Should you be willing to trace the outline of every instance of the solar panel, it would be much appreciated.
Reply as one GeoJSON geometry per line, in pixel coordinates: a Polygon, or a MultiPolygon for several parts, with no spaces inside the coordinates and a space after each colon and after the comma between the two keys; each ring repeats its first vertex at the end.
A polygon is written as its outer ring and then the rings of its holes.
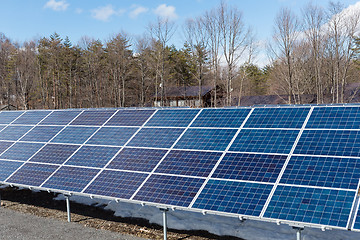
{"type": "Polygon", "coordinates": [[[5,180],[17,169],[24,163],[22,162],[14,161],[10,161],[0,160],[0,181],[4,181],[5,180]]]}
{"type": "Polygon", "coordinates": [[[0,142],[0,154],[2,153],[13,144],[13,142],[1,141],[0,142]]]}
{"type": "Polygon", "coordinates": [[[7,151],[3,152],[0,156],[1,159],[5,159],[16,160],[25,161],[29,159],[32,156],[42,147],[43,147],[43,144],[37,143],[32,143],[18,142],[11,146],[7,151]]]}
{"type": "Polygon", "coordinates": [[[318,107],[320,108],[315,108],[307,124],[307,128],[324,129],[322,128],[329,129],[360,129],[360,107],[318,107]]]}
{"type": "Polygon", "coordinates": [[[142,147],[165,148],[170,148],[173,144],[178,138],[184,130],[185,129],[173,128],[144,128],[140,130],[130,142],[128,146],[142,147]]]}
{"type": "Polygon", "coordinates": [[[42,125],[66,125],[70,123],[75,117],[81,113],[81,111],[73,110],[69,111],[54,111],[45,119],[39,124],[42,125]]]}
{"type": "Polygon", "coordinates": [[[19,169],[8,179],[7,178],[7,182],[14,183],[31,186],[39,186],[59,167],[55,165],[42,164],[32,163],[26,163],[19,169]]]}
{"type": "Polygon", "coordinates": [[[50,111],[27,111],[13,122],[12,124],[24,124],[33,125],[37,124],[48,115],[52,112],[50,111]]]}
{"type": "Polygon", "coordinates": [[[78,144],[82,144],[99,128],[95,127],[76,127],[68,126],[57,135],[51,142],[58,143],[67,143],[78,144]]]}
{"type": "Polygon", "coordinates": [[[42,142],[47,142],[53,138],[63,127],[55,126],[37,126],[34,128],[24,136],[21,139],[21,141],[25,141],[42,142]]]}
{"type": "MultiPolygon", "coordinates": [[[[359,207],[358,205],[357,209],[357,210],[354,221],[352,228],[354,230],[358,230],[359,232],[360,228],[360,209],[359,207]]],[[[360,204],[360,202],[357,204],[359,205],[360,204]]]]}
{"type": "Polygon", "coordinates": [[[123,146],[134,134],[138,129],[139,128],[129,128],[109,127],[103,127],[93,136],[90,139],[86,144],[102,145],[123,146]]]}
{"type": "Polygon", "coordinates": [[[59,164],[63,164],[79,147],[80,146],[73,145],[53,144],[48,144],[43,148],[34,156],[28,161],[35,162],[44,163],[59,164]]]}
{"type": "Polygon", "coordinates": [[[10,124],[12,122],[22,114],[25,113],[22,111],[4,111],[0,112],[0,124],[10,124]]]}
{"type": "Polygon", "coordinates": [[[90,110],[87,110],[83,112],[72,122],[71,121],[71,125],[81,125],[100,126],[102,125],[117,111],[113,110],[98,110],[94,111],[90,110]]]}
{"type": "Polygon", "coordinates": [[[106,126],[142,126],[145,122],[155,111],[156,110],[119,110],[106,124],[106,126]]]}
{"type": "Polygon", "coordinates": [[[187,127],[194,118],[199,111],[200,110],[191,109],[193,110],[163,110],[156,112],[156,114],[147,122],[146,126],[150,126],[175,127],[187,127]]]}
{"type": "Polygon", "coordinates": [[[32,128],[31,126],[9,126],[5,128],[0,132],[0,140],[5,140],[16,141],[20,138],[32,128]]]}

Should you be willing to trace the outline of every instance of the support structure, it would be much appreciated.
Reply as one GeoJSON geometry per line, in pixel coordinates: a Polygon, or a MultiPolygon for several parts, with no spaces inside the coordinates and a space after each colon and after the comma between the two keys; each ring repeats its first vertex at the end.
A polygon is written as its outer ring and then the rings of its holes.
{"type": "Polygon", "coordinates": [[[71,222],[71,218],[70,205],[70,199],[69,201],[70,195],[64,195],[66,200],[67,214],[67,218],[68,222],[71,222]]]}
{"type": "Polygon", "coordinates": [[[168,209],[166,208],[160,208],[160,211],[164,212],[163,213],[163,230],[164,238],[162,239],[167,240],[167,215],[168,209]]]}
{"type": "Polygon", "coordinates": [[[305,229],[302,227],[293,227],[294,231],[295,229],[296,231],[297,240],[301,240],[302,239],[301,235],[301,231],[305,229]]]}

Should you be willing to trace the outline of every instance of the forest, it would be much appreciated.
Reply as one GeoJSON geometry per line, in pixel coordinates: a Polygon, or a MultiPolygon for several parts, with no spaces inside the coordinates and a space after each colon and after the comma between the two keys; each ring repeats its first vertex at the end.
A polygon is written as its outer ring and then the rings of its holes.
{"type": "Polygon", "coordinates": [[[345,9],[341,3],[329,2],[326,8],[310,3],[301,10],[301,14],[296,14],[289,8],[280,9],[273,23],[273,38],[264,44],[256,38],[256,30],[246,24],[241,9],[221,2],[218,6],[190,19],[180,26],[170,20],[159,18],[149,24],[142,36],[133,36],[129,33],[121,32],[104,41],[85,36],[76,44],[67,37],[56,33],[26,42],[14,42],[4,34],[0,33],[0,105],[11,105],[19,109],[48,109],[118,107],[137,107],[152,106],[155,97],[165,106],[167,88],[177,86],[210,86],[222,88],[224,94],[220,98],[215,90],[211,100],[212,107],[241,105],[241,96],[274,95],[281,96],[289,104],[303,104],[302,96],[312,94],[318,103],[343,103],[349,100],[345,95],[345,89],[348,84],[360,82],[359,56],[360,42],[359,34],[360,12],[356,10],[345,9]],[[175,31],[181,31],[186,40],[179,49],[170,43],[175,31]],[[269,61],[265,66],[259,67],[256,63],[260,51],[266,51],[269,61]]]}

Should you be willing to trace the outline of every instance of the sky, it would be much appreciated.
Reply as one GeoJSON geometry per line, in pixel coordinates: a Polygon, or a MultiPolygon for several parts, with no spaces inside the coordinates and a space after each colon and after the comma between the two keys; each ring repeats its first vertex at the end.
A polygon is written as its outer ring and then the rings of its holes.
{"type": "MultiPolygon", "coordinates": [[[[182,26],[186,19],[202,15],[205,11],[210,10],[220,4],[220,0],[101,0],[9,0],[0,0],[0,32],[15,42],[22,42],[42,37],[48,37],[56,31],[63,38],[68,35],[72,43],[77,44],[83,35],[104,41],[122,31],[135,38],[147,31],[148,25],[159,17],[166,17],[174,21],[177,27],[170,43],[180,48],[185,41],[183,34],[182,26]]],[[[226,0],[228,5],[238,7],[243,13],[245,23],[251,26],[254,31],[259,42],[265,42],[272,37],[274,19],[281,7],[288,7],[300,15],[301,9],[309,2],[302,0],[226,0]]],[[[328,4],[329,0],[315,0],[310,1],[325,8],[328,4]]],[[[360,1],[354,0],[340,0],[346,8],[360,1]]]]}

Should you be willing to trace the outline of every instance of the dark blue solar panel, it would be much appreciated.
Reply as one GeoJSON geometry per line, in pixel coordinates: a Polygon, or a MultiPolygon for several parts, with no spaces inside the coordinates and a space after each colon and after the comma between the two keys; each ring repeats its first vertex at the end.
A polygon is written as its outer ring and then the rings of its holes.
{"type": "Polygon", "coordinates": [[[182,175],[206,177],[208,176],[219,159],[223,153],[215,152],[210,152],[188,151],[184,151],[172,150],[166,157],[155,171],[159,173],[164,173],[182,175]]]}
{"type": "Polygon", "coordinates": [[[142,128],[130,142],[127,146],[143,147],[166,148],[170,148],[184,130],[185,129],[169,128],[142,128]]]}
{"type": "Polygon", "coordinates": [[[70,191],[81,192],[87,185],[96,175],[100,170],[96,169],[81,168],[75,167],[71,167],[63,166],[42,185],[42,187],[61,190],[70,191]]]}
{"type": "Polygon", "coordinates": [[[35,162],[39,162],[57,164],[63,164],[79,147],[80,146],[72,145],[52,144],[48,144],[37,153],[30,161],[35,162]]]}
{"type": "Polygon", "coordinates": [[[107,168],[114,169],[118,169],[138,171],[151,172],[153,169],[163,157],[166,154],[167,150],[148,149],[134,148],[124,148],[110,163],[107,168]]]}
{"type": "Polygon", "coordinates": [[[90,111],[92,110],[87,110],[80,114],[71,124],[72,125],[87,125],[100,126],[104,124],[115,112],[115,110],[98,110],[90,111]]]}
{"type": "Polygon", "coordinates": [[[360,129],[360,107],[316,107],[313,111],[305,128],[318,128],[339,129],[360,129]]]}
{"type": "Polygon", "coordinates": [[[292,156],[281,179],[281,183],[300,185],[306,185],[324,187],[342,188],[349,189],[357,189],[358,182],[360,178],[360,159],[336,158],[330,157],[292,156]]]}
{"type": "Polygon", "coordinates": [[[249,128],[301,128],[309,112],[310,108],[255,108],[250,117],[246,123],[244,127],[249,128]]]}
{"type": "Polygon", "coordinates": [[[204,109],[192,124],[191,127],[218,127],[235,128],[239,128],[249,113],[251,109],[204,109]]]}
{"type": "Polygon", "coordinates": [[[275,182],[288,156],[280,155],[267,155],[253,154],[231,153],[227,153],[224,157],[221,162],[212,176],[214,178],[234,179],[239,180],[244,180],[266,182],[275,182]]]}
{"type": "Polygon", "coordinates": [[[344,156],[353,156],[360,157],[360,131],[340,130],[305,130],[302,135],[298,143],[294,153],[297,154],[321,155],[344,156]]]}
{"type": "Polygon", "coordinates": [[[106,124],[106,126],[142,126],[146,121],[155,111],[156,110],[119,110],[106,124]]]}
{"type": "Polygon", "coordinates": [[[59,166],[52,165],[40,164],[30,163],[26,163],[7,180],[6,182],[11,183],[15,183],[32,186],[40,186],[58,167],[59,166]]]}
{"type": "Polygon", "coordinates": [[[296,139],[299,132],[298,130],[279,130],[247,129],[242,129],[239,134],[230,148],[230,151],[249,152],[277,153],[282,153],[286,154],[289,153],[296,139]]]}
{"type": "Polygon", "coordinates": [[[23,164],[23,162],[9,161],[0,160],[0,181],[4,181],[6,179],[18,168],[23,164]]]}
{"type": "Polygon", "coordinates": [[[43,145],[44,144],[36,143],[26,143],[18,142],[8,149],[7,151],[0,155],[1,160],[2,159],[6,159],[17,160],[26,161],[38,151],[43,145]]]}
{"type": "Polygon", "coordinates": [[[13,144],[13,142],[0,141],[0,154],[3,152],[13,144]]]}
{"type": "Polygon", "coordinates": [[[196,208],[224,212],[246,215],[259,216],[266,201],[272,189],[273,185],[244,182],[238,182],[215,180],[210,179],[195,202],[192,208],[196,208]]]}
{"type": "Polygon", "coordinates": [[[358,206],[358,210],[355,217],[354,223],[352,228],[358,230],[360,230],[360,209],[358,206]]]}
{"type": "Polygon", "coordinates": [[[324,189],[304,187],[284,186],[279,185],[275,191],[273,196],[265,212],[264,217],[266,218],[281,219],[293,221],[341,227],[346,228],[352,205],[356,193],[352,191],[348,191],[324,189]]]}
{"type": "Polygon", "coordinates": [[[30,130],[33,127],[29,126],[9,126],[5,128],[0,132],[0,140],[11,140],[15,141],[17,140],[30,130]]]}
{"type": "Polygon", "coordinates": [[[90,146],[83,146],[80,150],[75,153],[66,163],[66,165],[86,166],[91,167],[96,167],[101,168],[105,166],[115,155],[120,149],[121,148],[113,147],[112,147],[90,146]]]}
{"type": "Polygon", "coordinates": [[[139,128],[130,128],[110,127],[103,127],[93,136],[91,138],[86,144],[104,145],[123,146],[134,134],[138,129],[139,128]]]}
{"type": "Polygon", "coordinates": [[[52,112],[49,116],[40,123],[40,125],[66,125],[72,121],[75,117],[81,113],[81,111],[78,111],[73,110],[69,111],[56,111],[52,112]]]}
{"type": "Polygon", "coordinates": [[[175,148],[180,149],[189,149],[208,150],[221,151],[225,150],[237,131],[236,129],[188,129],[175,146],[175,148]]]}
{"type": "Polygon", "coordinates": [[[195,196],[202,185],[205,179],[190,178],[173,176],[156,175],[152,175],[146,182],[135,196],[134,199],[141,201],[172,205],[177,206],[187,207],[195,196]]]}
{"type": "Polygon", "coordinates": [[[99,195],[119,198],[128,199],[134,194],[137,189],[145,179],[147,176],[147,174],[129,172],[125,172],[104,170],[90,185],[84,192],[90,194],[94,194],[99,195]]]}
{"type": "Polygon", "coordinates": [[[33,125],[37,124],[44,118],[52,112],[50,111],[30,111],[26,112],[20,117],[15,121],[14,120],[13,124],[28,124],[33,125]]]}
{"type": "Polygon", "coordinates": [[[68,126],[50,142],[63,143],[83,144],[98,128],[96,127],[72,127],[68,126]]]}
{"type": "Polygon", "coordinates": [[[2,111],[4,112],[0,112],[0,124],[8,124],[15,120],[18,117],[24,112],[22,111],[2,111]]]}
{"type": "Polygon", "coordinates": [[[191,109],[187,109],[189,110],[158,110],[154,116],[147,122],[146,126],[156,126],[175,127],[187,127],[194,118],[199,111],[200,110],[191,109]]]}
{"type": "Polygon", "coordinates": [[[34,128],[23,137],[22,136],[21,141],[26,141],[43,142],[47,142],[53,138],[63,127],[57,126],[37,126],[34,128]]]}

